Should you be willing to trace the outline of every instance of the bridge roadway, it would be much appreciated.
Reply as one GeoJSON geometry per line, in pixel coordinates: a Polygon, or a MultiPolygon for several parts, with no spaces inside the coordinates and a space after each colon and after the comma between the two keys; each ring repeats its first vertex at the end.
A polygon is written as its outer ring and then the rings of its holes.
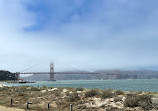
{"type": "MultiPolygon", "coordinates": [[[[98,74],[111,75],[120,75],[118,74],[106,73],[92,72],[55,72],[52,74],[98,74]]],[[[50,74],[50,72],[26,72],[20,73],[22,72],[16,72],[19,74],[50,74]]]]}

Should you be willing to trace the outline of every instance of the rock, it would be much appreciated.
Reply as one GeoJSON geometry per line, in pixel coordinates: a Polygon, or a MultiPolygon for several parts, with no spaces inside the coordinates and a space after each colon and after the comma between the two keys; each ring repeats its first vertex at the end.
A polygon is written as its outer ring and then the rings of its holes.
{"type": "Polygon", "coordinates": [[[109,102],[109,99],[103,100],[100,99],[102,98],[97,98],[95,97],[91,100],[93,101],[88,100],[89,102],[88,104],[87,102],[87,107],[95,107],[96,108],[104,106],[109,102]]]}
{"type": "Polygon", "coordinates": [[[127,97],[122,97],[122,101],[124,102],[126,98],[127,97]]]}
{"type": "Polygon", "coordinates": [[[48,89],[49,92],[54,91],[52,89],[48,89]]]}
{"type": "Polygon", "coordinates": [[[110,102],[114,102],[114,98],[110,98],[109,101],[110,102]]]}
{"type": "Polygon", "coordinates": [[[41,90],[42,93],[45,93],[47,91],[45,90],[41,90]]]}
{"type": "Polygon", "coordinates": [[[116,102],[117,108],[119,109],[123,108],[123,104],[120,102],[116,102]]]}
{"type": "Polygon", "coordinates": [[[33,88],[29,87],[27,89],[29,90],[33,88]]]}
{"type": "Polygon", "coordinates": [[[63,93],[66,93],[68,90],[67,89],[63,89],[63,93]]]}
{"type": "Polygon", "coordinates": [[[54,88],[52,89],[53,91],[58,90],[58,88],[54,88]]]}
{"type": "Polygon", "coordinates": [[[158,105],[158,98],[152,98],[152,103],[158,105]]]}
{"type": "Polygon", "coordinates": [[[48,89],[49,92],[53,91],[58,90],[58,88],[54,88],[52,89],[48,89]]]}
{"type": "Polygon", "coordinates": [[[78,94],[81,94],[83,92],[81,91],[77,91],[78,94]]]}
{"type": "Polygon", "coordinates": [[[116,102],[116,105],[122,105],[122,103],[120,102],[116,102]]]}
{"type": "Polygon", "coordinates": [[[49,92],[58,90],[58,88],[54,88],[52,89],[48,89],[49,92]]]}
{"type": "Polygon", "coordinates": [[[41,99],[43,97],[37,97],[37,99],[41,99]]]}

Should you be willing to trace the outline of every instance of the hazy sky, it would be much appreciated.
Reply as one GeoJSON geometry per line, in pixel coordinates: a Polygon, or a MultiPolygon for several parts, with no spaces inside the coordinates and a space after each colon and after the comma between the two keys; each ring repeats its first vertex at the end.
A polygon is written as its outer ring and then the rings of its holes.
{"type": "Polygon", "coordinates": [[[69,70],[74,69],[78,70],[115,69],[158,69],[158,5],[158,0],[0,0],[0,69],[3,69],[13,71],[20,71],[31,66],[38,64],[43,64],[31,70],[45,71],[49,70],[49,63],[54,60],[57,71],[62,70],[69,70]]]}

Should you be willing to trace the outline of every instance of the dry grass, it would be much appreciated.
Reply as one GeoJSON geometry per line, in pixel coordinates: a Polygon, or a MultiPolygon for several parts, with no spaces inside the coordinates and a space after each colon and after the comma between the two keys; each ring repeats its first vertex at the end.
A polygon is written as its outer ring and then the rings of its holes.
{"type": "MultiPolygon", "coordinates": [[[[28,101],[34,103],[30,105],[29,106],[31,110],[40,111],[46,111],[48,103],[50,103],[50,106],[51,110],[49,111],[68,111],[69,109],[69,105],[72,104],[74,105],[74,110],[76,111],[80,111],[86,108],[85,111],[93,110],[91,108],[87,108],[86,106],[86,102],[87,104],[91,98],[95,97],[104,99],[104,100],[108,98],[114,98],[114,102],[118,102],[122,100],[122,96],[128,97],[127,98],[124,105],[127,107],[138,107],[136,106],[146,109],[151,109],[151,98],[149,95],[149,94],[158,95],[156,92],[152,93],[147,93],[147,95],[142,95],[142,93],[134,92],[129,92],[133,94],[128,94],[119,90],[120,91],[106,90],[97,90],[99,89],[86,90],[82,88],[57,88],[57,90],[49,92],[47,89],[52,89],[52,87],[50,88],[44,87],[40,88],[27,86],[24,86],[20,87],[0,87],[0,105],[6,106],[10,106],[10,98],[14,99],[13,100],[13,107],[22,108],[22,109],[26,109],[26,107],[25,103],[28,101]],[[65,93],[63,93],[63,89],[67,89],[68,91],[65,93]],[[77,91],[82,91],[82,94],[78,94],[77,91]],[[40,92],[43,90],[45,90],[45,92],[40,92]],[[121,96],[121,97],[118,96],[122,95],[121,96]]],[[[100,108],[95,108],[97,111],[100,108]]]]}

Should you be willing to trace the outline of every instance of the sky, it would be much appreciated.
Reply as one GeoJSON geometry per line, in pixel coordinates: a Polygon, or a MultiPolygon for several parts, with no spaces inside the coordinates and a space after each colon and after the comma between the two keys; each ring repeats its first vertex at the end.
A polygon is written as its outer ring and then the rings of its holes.
{"type": "Polygon", "coordinates": [[[29,71],[49,71],[49,66],[50,62],[54,62],[56,71],[69,70],[86,70],[90,71],[104,69],[138,70],[157,70],[158,68],[158,17],[158,0],[0,0],[0,69],[7,70],[14,72],[18,72],[30,68],[29,71]]]}

